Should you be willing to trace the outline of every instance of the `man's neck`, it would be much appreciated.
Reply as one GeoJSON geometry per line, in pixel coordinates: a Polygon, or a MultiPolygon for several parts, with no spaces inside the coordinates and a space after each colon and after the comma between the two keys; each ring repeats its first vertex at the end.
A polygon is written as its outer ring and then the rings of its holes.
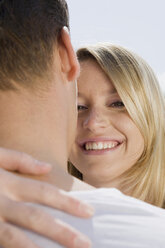
{"type": "Polygon", "coordinates": [[[37,159],[46,161],[53,164],[58,163],[62,165],[66,164],[67,160],[67,146],[65,141],[66,137],[65,125],[58,125],[58,121],[59,117],[57,111],[52,111],[51,107],[49,108],[50,104],[55,105],[55,102],[49,101],[49,103],[46,99],[38,100],[36,95],[28,94],[27,90],[22,93],[16,93],[11,91],[9,92],[0,92],[0,146],[18,150],[24,152],[29,153],[37,159]]]}
{"type": "Polygon", "coordinates": [[[60,123],[60,116],[57,111],[52,111],[52,104],[56,109],[56,103],[49,98],[49,102],[43,99],[43,105],[37,101],[37,97],[25,94],[18,94],[12,91],[7,93],[3,92],[0,95],[0,146],[28,153],[35,158],[52,164],[54,169],[47,175],[36,178],[37,179],[48,182],[57,186],[58,187],[68,191],[86,189],[91,187],[74,178],[67,173],[67,161],[68,153],[65,140],[67,136],[66,133],[67,129],[62,121],[60,123]]]}

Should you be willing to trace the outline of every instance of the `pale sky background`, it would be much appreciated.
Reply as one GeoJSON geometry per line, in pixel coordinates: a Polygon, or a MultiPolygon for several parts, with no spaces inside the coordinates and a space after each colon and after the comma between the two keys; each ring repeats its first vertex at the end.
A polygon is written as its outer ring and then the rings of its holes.
{"type": "Polygon", "coordinates": [[[151,66],[153,68],[159,79],[162,87],[165,93],[165,0],[66,0],[69,6],[70,14],[71,37],[75,49],[84,44],[106,41],[122,45],[134,51],[143,57],[151,66]]]}

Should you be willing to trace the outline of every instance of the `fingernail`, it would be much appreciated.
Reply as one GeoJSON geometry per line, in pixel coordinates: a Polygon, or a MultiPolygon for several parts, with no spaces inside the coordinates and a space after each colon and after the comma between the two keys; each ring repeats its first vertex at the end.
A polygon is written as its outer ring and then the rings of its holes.
{"type": "Polygon", "coordinates": [[[40,161],[37,160],[35,161],[36,165],[37,165],[44,168],[51,168],[52,166],[53,165],[40,161]]]}
{"type": "Polygon", "coordinates": [[[74,248],[91,248],[92,247],[91,242],[89,239],[84,236],[80,236],[76,238],[74,242],[74,248]]]}
{"type": "Polygon", "coordinates": [[[85,203],[81,203],[79,206],[79,211],[83,214],[88,217],[89,215],[89,217],[94,215],[94,208],[92,206],[85,203]]]}

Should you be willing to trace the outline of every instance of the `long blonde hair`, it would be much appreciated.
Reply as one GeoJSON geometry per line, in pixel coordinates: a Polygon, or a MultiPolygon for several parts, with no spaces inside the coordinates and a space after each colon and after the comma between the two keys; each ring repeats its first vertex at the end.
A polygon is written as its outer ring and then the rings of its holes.
{"type": "MultiPolygon", "coordinates": [[[[106,43],[102,43],[93,46],[89,46],[82,48],[77,51],[77,54],[79,61],[84,61],[90,59],[94,59],[113,83],[128,112],[128,113],[140,131],[144,139],[144,150],[140,158],[132,168],[131,168],[122,175],[122,187],[126,193],[130,191],[132,196],[160,207],[165,207],[165,116],[164,99],[160,89],[159,84],[150,66],[139,56],[122,47],[106,43]]],[[[81,175],[74,166],[70,164],[69,166],[69,172],[73,175],[80,177],[81,175]]]]}

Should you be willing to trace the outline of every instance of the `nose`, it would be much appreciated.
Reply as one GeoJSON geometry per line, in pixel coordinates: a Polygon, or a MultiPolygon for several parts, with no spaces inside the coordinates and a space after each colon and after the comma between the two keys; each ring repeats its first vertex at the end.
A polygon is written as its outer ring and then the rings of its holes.
{"type": "Polygon", "coordinates": [[[83,128],[87,129],[93,132],[98,132],[102,130],[110,125],[108,118],[108,116],[104,113],[103,112],[103,111],[96,109],[98,110],[94,110],[90,111],[90,112],[83,122],[83,128]]]}

